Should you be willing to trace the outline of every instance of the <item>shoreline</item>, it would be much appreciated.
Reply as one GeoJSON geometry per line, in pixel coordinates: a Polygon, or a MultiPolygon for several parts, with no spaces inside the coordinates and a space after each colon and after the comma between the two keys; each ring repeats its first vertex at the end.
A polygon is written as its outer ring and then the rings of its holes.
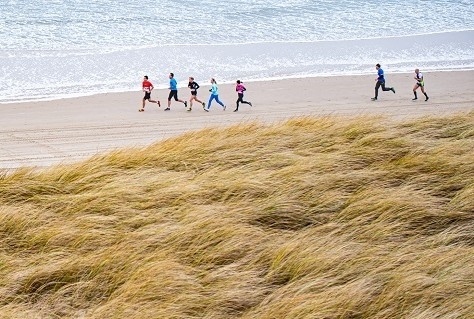
{"type": "MultiPolygon", "coordinates": [[[[361,75],[327,76],[266,81],[244,81],[248,89],[244,97],[253,103],[254,107],[243,105],[238,112],[234,112],[236,96],[233,84],[219,84],[220,99],[229,106],[224,113],[214,101],[209,114],[196,105],[191,112],[187,112],[181,103],[173,102],[170,113],[163,111],[168,93],[167,89],[154,89],[152,98],[160,100],[163,106],[159,109],[155,104],[147,103],[144,113],[138,113],[143,93],[139,91],[100,94],[76,98],[61,99],[49,101],[0,104],[0,117],[3,123],[0,129],[0,169],[10,170],[26,166],[41,167],[84,160],[94,155],[126,147],[144,147],[158,141],[187,132],[217,126],[221,127],[251,121],[270,123],[298,116],[321,116],[336,115],[347,116],[380,115],[396,119],[406,119],[429,115],[443,115],[474,110],[474,94],[470,92],[474,82],[474,70],[423,72],[425,76],[426,90],[431,99],[424,103],[424,97],[418,89],[419,101],[412,102],[413,73],[386,73],[387,86],[396,87],[396,94],[379,91],[379,100],[375,102],[369,101],[373,94],[376,75],[361,75]]],[[[208,98],[208,83],[200,83],[199,97],[206,102],[208,98]]],[[[188,100],[190,95],[187,89],[179,89],[179,97],[188,100]]]]}

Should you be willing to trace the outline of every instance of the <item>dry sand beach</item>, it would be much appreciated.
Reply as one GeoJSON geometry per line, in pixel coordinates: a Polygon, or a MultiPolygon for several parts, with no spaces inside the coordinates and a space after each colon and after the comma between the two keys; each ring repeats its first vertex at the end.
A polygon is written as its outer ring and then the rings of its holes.
{"type": "MultiPolygon", "coordinates": [[[[474,71],[438,72],[424,72],[429,101],[425,103],[420,92],[418,101],[412,102],[413,74],[392,74],[386,69],[387,86],[396,87],[396,94],[389,92],[379,92],[379,100],[375,102],[369,100],[373,96],[375,75],[366,76],[322,77],[246,83],[248,90],[245,98],[253,103],[255,107],[244,105],[234,114],[236,95],[233,85],[220,85],[220,99],[229,106],[225,112],[214,102],[209,114],[196,104],[192,112],[187,112],[181,103],[173,103],[171,112],[163,112],[164,108],[148,103],[144,113],[136,112],[141,104],[142,93],[137,82],[137,92],[114,93],[85,97],[42,102],[10,104],[0,105],[0,169],[13,169],[25,166],[44,166],[81,160],[96,154],[124,147],[145,146],[162,139],[177,135],[186,131],[251,121],[274,122],[302,115],[324,116],[333,114],[340,115],[355,115],[376,114],[397,118],[404,118],[472,111],[474,107],[474,96],[472,92],[474,71]]],[[[155,90],[151,96],[165,104],[168,90],[155,90]]],[[[199,97],[206,101],[208,97],[208,86],[200,80],[201,87],[199,97]]],[[[180,98],[189,98],[188,89],[179,89],[180,98]]],[[[188,76],[177,75],[179,81],[188,76]]]]}

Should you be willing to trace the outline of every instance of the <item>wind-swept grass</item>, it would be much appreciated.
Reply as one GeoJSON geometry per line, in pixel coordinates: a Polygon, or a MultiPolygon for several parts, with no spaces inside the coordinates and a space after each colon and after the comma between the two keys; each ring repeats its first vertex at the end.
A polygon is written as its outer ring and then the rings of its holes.
{"type": "Polygon", "coordinates": [[[401,123],[373,117],[347,118],[297,118],[271,125],[248,123],[221,129],[205,129],[161,142],[144,149],[127,149],[98,156],[77,164],[52,167],[41,171],[25,168],[0,176],[0,318],[370,318],[473,318],[474,301],[474,112],[446,117],[424,118],[401,123]]]}

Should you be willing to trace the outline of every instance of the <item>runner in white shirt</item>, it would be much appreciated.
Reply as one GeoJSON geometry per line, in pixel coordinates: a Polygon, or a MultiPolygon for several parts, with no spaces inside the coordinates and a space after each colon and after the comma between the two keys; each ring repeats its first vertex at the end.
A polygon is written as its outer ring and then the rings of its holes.
{"type": "Polygon", "coordinates": [[[428,101],[429,98],[424,88],[424,80],[423,76],[421,72],[419,72],[419,69],[415,69],[415,75],[414,80],[415,78],[416,82],[413,88],[414,98],[411,100],[416,101],[417,99],[417,92],[416,92],[418,88],[421,88],[422,93],[425,95],[425,101],[428,101]]]}

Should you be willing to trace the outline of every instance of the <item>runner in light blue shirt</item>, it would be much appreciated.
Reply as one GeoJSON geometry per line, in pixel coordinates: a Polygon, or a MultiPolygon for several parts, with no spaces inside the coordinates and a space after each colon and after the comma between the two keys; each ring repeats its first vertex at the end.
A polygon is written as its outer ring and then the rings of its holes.
{"type": "Polygon", "coordinates": [[[216,80],[213,78],[212,77],[210,81],[211,83],[211,89],[209,90],[211,93],[207,107],[208,108],[204,108],[205,111],[209,112],[210,107],[213,100],[217,100],[215,101],[222,106],[224,111],[225,111],[226,107],[223,102],[222,103],[219,99],[218,92],[218,88],[216,80]]]}

